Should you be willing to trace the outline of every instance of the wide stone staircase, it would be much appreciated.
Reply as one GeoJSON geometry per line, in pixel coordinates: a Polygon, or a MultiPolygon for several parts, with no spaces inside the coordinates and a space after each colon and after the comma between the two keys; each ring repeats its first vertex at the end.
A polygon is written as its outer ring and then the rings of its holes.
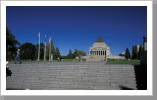
{"type": "Polygon", "coordinates": [[[27,89],[34,90],[137,90],[137,85],[134,67],[133,65],[64,65],[38,64],[13,64],[9,65],[11,66],[10,68],[13,74],[12,75],[7,77],[6,80],[6,89],[9,90],[23,90],[27,89]]]}

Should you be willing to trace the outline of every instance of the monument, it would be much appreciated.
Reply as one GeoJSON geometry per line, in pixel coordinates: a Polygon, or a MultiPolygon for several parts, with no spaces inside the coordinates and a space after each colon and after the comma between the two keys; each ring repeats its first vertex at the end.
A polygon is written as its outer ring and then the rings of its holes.
{"type": "Polygon", "coordinates": [[[110,52],[110,47],[107,46],[107,45],[101,37],[98,37],[97,39],[92,46],[92,47],[89,48],[89,54],[87,60],[88,61],[105,61],[107,57],[112,56],[112,54],[110,52]]]}

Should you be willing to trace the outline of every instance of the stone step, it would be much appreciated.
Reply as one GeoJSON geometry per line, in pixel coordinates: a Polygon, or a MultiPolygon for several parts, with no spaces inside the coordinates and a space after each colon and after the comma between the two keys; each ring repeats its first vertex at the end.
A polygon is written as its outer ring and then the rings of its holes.
{"type": "Polygon", "coordinates": [[[8,89],[9,88],[26,89],[26,88],[34,90],[51,90],[55,89],[60,90],[75,89],[82,90],[96,90],[94,89],[103,90],[120,90],[120,89],[129,87],[132,89],[136,89],[136,80],[135,76],[134,67],[131,65],[81,65],[49,65],[45,66],[41,65],[33,64],[30,67],[29,64],[16,64],[16,66],[14,65],[9,69],[11,69],[13,73],[11,77],[7,77],[6,84],[8,89]]]}

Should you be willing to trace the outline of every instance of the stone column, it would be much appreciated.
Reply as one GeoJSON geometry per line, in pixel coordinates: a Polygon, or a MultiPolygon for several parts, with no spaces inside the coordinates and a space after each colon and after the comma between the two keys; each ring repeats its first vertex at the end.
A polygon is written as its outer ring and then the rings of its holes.
{"type": "Polygon", "coordinates": [[[100,51],[100,56],[102,56],[102,51],[100,51]]]}

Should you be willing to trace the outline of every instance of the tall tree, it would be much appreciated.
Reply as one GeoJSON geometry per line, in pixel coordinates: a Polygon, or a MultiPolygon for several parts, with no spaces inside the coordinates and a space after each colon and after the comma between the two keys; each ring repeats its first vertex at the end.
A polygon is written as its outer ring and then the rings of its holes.
{"type": "Polygon", "coordinates": [[[28,59],[26,60],[30,59],[32,60],[36,59],[35,56],[36,58],[36,53],[38,49],[36,49],[36,46],[31,43],[27,42],[21,45],[21,54],[20,52],[21,59],[28,59]]]}
{"type": "Polygon", "coordinates": [[[47,40],[46,47],[46,60],[50,59],[49,58],[49,42],[47,40]]]}
{"type": "Polygon", "coordinates": [[[60,51],[58,47],[56,47],[56,55],[57,57],[61,57],[60,51]]]}
{"type": "Polygon", "coordinates": [[[56,47],[53,47],[53,59],[57,60],[59,56],[60,58],[61,56],[60,51],[58,47],[54,48],[56,47]]]}
{"type": "Polygon", "coordinates": [[[11,30],[8,29],[8,27],[6,27],[6,57],[10,59],[11,61],[12,59],[15,54],[13,53],[15,53],[17,49],[16,45],[19,45],[20,47],[20,43],[16,40],[15,41],[15,37],[12,33],[11,35],[11,30]]]}
{"type": "Polygon", "coordinates": [[[74,58],[78,57],[79,56],[78,51],[79,50],[75,49],[74,54],[74,58]]]}
{"type": "Polygon", "coordinates": [[[128,48],[126,48],[125,54],[125,58],[128,59],[130,59],[130,52],[128,48]]]}
{"type": "Polygon", "coordinates": [[[54,45],[52,49],[53,50],[52,54],[53,52],[53,59],[56,60],[57,60],[56,49],[54,45]]]}
{"type": "Polygon", "coordinates": [[[85,52],[82,50],[77,50],[79,57],[81,55],[82,56],[86,56],[86,52],[85,52]]]}
{"type": "Polygon", "coordinates": [[[69,51],[69,54],[67,55],[68,59],[73,59],[73,56],[74,58],[71,48],[69,51]]]}

